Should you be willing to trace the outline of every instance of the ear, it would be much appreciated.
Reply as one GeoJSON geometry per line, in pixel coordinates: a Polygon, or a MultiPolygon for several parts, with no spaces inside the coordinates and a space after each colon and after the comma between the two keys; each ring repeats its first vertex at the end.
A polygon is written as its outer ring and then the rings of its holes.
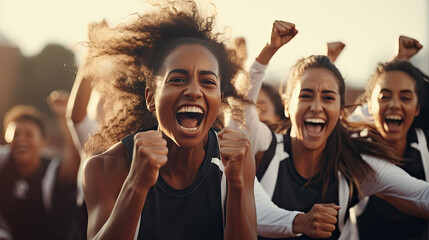
{"type": "Polygon", "coordinates": [[[147,87],[145,90],[145,96],[147,109],[152,112],[154,112],[156,110],[155,105],[155,101],[153,92],[147,87]]]}
{"type": "Polygon", "coordinates": [[[224,100],[224,94],[225,93],[221,92],[221,102],[225,101],[224,100]]]}

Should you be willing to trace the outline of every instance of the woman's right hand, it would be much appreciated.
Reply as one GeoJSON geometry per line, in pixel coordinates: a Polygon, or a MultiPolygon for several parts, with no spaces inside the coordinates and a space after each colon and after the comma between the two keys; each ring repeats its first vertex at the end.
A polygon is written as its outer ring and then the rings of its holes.
{"type": "Polygon", "coordinates": [[[168,151],[167,144],[166,140],[162,138],[162,133],[157,131],[138,132],[134,137],[134,150],[132,162],[129,175],[135,184],[138,186],[149,189],[151,187],[155,184],[158,178],[159,174],[159,169],[166,164],[168,151]]]}
{"type": "Polygon", "coordinates": [[[287,43],[295,37],[298,32],[299,31],[295,28],[295,24],[283,21],[277,20],[273,23],[273,27],[272,29],[270,45],[277,48],[277,49],[281,47],[287,43]]]}
{"type": "Polygon", "coordinates": [[[294,38],[299,31],[295,28],[295,24],[279,20],[277,20],[273,23],[270,41],[262,50],[256,59],[260,63],[264,65],[268,64],[270,60],[276,52],[279,49],[294,38]]]}
{"type": "Polygon", "coordinates": [[[399,40],[399,46],[398,53],[395,59],[402,60],[410,60],[414,55],[418,53],[423,46],[415,39],[408,37],[404,36],[400,36],[398,42],[399,40]]]}
{"type": "Polygon", "coordinates": [[[315,238],[327,238],[331,236],[333,231],[335,231],[335,224],[337,223],[337,219],[338,211],[341,207],[332,203],[330,204],[314,204],[310,211],[304,214],[298,214],[295,218],[293,222],[293,231],[296,233],[302,233],[310,237],[315,238]]]}

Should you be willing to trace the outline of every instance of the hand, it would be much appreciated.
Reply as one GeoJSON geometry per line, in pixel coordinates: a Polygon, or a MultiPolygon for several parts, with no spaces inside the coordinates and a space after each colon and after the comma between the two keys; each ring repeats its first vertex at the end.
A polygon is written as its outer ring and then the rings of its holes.
{"type": "Polygon", "coordinates": [[[333,62],[335,62],[335,61],[342,51],[344,49],[345,45],[344,43],[340,42],[329,42],[331,43],[327,43],[327,55],[329,59],[333,62]]]}
{"type": "Polygon", "coordinates": [[[225,175],[228,182],[228,186],[233,188],[242,189],[244,188],[244,162],[249,151],[250,143],[245,133],[239,130],[233,128],[227,127],[222,130],[218,135],[219,136],[220,148],[222,162],[225,167],[225,175]]]}
{"type": "Polygon", "coordinates": [[[310,237],[315,238],[326,238],[330,237],[335,229],[335,224],[337,223],[337,219],[338,211],[341,207],[334,204],[315,204],[308,213],[304,214],[298,214],[295,218],[293,222],[293,231],[296,233],[302,233],[310,237]]]}
{"type": "Polygon", "coordinates": [[[269,44],[272,47],[278,49],[291,40],[295,37],[298,32],[299,31],[295,28],[295,24],[283,21],[276,20],[273,24],[273,26],[271,36],[271,40],[269,44]]]}
{"type": "Polygon", "coordinates": [[[65,118],[66,111],[67,109],[67,103],[69,98],[69,94],[67,91],[59,90],[53,90],[48,96],[46,100],[51,110],[57,117],[61,117],[65,118]]]}
{"type": "Polygon", "coordinates": [[[423,46],[415,39],[408,37],[404,36],[400,36],[399,39],[399,46],[398,53],[395,59],[402,60],[410,60],[414,55],[418,53],[423,46]]]}
{"type": "Polygon", "coordinates": [[[135,182],[139,186],[148,189],[156,183],[159,175],[159,169],[166,164],[168,151],[167,144],[166,140],[162,138],[162,133],[157,131],[138,132],[134,137],[134,144],[133,157],[129,175],[135,182]]]}
{"type": "Polygon", "coordinates": [[[244,37],[234,38],[231,44],[231,48],[235,50],[236,54],[242,64],[243,63],[247,60],[248,55],[247,52],[246,40],[243,38],[244,37]]]}

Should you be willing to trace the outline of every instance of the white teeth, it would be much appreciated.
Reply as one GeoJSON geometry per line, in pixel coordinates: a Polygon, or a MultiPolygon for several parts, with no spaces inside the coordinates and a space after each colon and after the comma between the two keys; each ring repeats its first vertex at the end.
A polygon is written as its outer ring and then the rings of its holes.
{"type": "Polygon", "coordinates": [[[308,118],[304,120],[306,121],[304,122],[308,123],[323,124],[327,123],[326,122],[325,120],[318,118],[308,118]]]}
{"type": "Polygon", "coordinates": [[[384,118],[387,120],[395,120],[399,121],[403,119],[401,116],[395,115],[389,115],[384,118]]]}
{"type": "Polygon", "coordinates": [[[181,128],[186,131],[190,132],[194,132],[198,130],[198,127],[191,128],[187,128],[180,125],[179,124],[180,128],[181,128]]]}
{"type": "Polygon", "coordinates": [[[182,108],[178,109],[177,113],[182,113],[186,112],[197,113],[203,114],[203,110],[199,107],[193,106],[187,106],[183,107],[180,107],[182,108]]]}

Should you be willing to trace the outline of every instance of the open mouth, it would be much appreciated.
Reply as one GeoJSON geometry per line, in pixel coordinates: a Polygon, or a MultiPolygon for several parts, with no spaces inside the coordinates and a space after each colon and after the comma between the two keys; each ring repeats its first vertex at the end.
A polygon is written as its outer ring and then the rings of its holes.
{"type": "Polygon", "coordinates": [[[308,118],[304,120],[304,123],[305,127],[309,133],[316,134],[317,134],[321,133],[324,128],[326,124],[326,121],[322,119],[318,118],[308,118]]]}
{"type": "Polygon", "coordinates": [[[189,132],[194,132],[197,130],[201,123],[204,117],[204,113],[202,108],[195,106],[186,106],[179,108],[176,113],[176,117],[177,121],[182,129],[189,132]]]}
{"type": "Polygon", "coordinates": [[[385,121],[387,125],[389,130],[393,131],[398,129],[401,125],[403,122],[403,117],[398,115],[388,115],[385,117],[385,121]]]}

